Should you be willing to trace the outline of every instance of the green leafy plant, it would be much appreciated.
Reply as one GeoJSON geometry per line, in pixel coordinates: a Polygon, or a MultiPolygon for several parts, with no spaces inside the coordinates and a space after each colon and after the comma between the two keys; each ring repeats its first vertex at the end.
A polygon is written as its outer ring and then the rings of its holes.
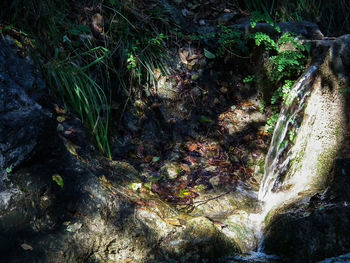
{"type": "Polygon", "coordinates": [[[264,46],[266,50],[277,50],[278,48],[277,44],[276,43],[273,39],[270,38],[270,36],[266,34],[261,32],[258,32],[252,35],[253,40],[254,39],[256,47],[257,46],[265,45],[264,46]]]}
{"type": "Polygon", "coordinates": [[[181,198],[185,198],[185,197],[190,195],[192,193],[187,189],[181,189],[178,194],[179,197],[181,198]]]}
{"type": "Polygon", "coordinates": [[[275,104],[281,99],[282,99],[284,103],[288,105],[289,104],[288,99],[290,93],[292,89],[295,82],[296,81],[289,80],[285,80],[285,84],[281,87],[278,88],[274,93],[271,98],[271,104],[275,104]]]}
{"type": "Polygon", "coordinates": [[[13,170],[12,164],[11,166],[7,167],[5,170],[7,174],[10,174],[13,170]]]}
{"type": "Polygon", "coordinates": [[[254,75],[250,75],[248,76],[243,79],[243,83],[249,83],[254,81],[255,80],[255,76],[254,75]]]}
{"type": "Polygon", "coordinates": [[[288,133],[288,137],[290,142],[294,142],[296,135],[295,131],[294,130],[290,130],[288,133]]]}
{"type": "Polygon", "coordinates": [[[277,54],[270,57],[270,63],[271,69],[269,72],[269,77],[276,82],[286,78],[292,78],[300,74],[303,69],[306,62],[306,57],[303,52],[307,49],[295,36],[293,36],[289,33],[285,33],[278,39],[276,50],[277,54]]]}
{"type": "Polygon", "coordinates": [[[56,61],[45,65],[50,83],[56,87],[63,98],[79,115],[81,119],[90,129],[100,150],[109,157],[111,157],[109,142],[108,137],[110,117],[110,101],[102,88],[87,74],[87,70],[99,63],[103,63],[104,59],[109,56],[109,52],[106,48],[98,47],[79,55],[80,58],[87,56],[92,56],[96,59],[87,65],[79,66],[75,63],[77,57],[71,57],[61,61],[56,61]]]}
{"type": "Polygon", "coordinates": [[[279,33],[281,32],[280,28],[277,26],[275,24],[271,16],[267,14],[267,12],[262,13],[258,11],[253,11],[251,15],[250,21],[252,29],[253,28],[255,28],[257,24],[257,23],[262,22],[266,23],[270,25],[279,33]]]}
{"type": "Polygon", "coordinates": [[[265,109],[266,105],[266,103],[264,99],[262,98],[261,97],[259,104],[259,109],[260,113],[263,113],[265,109]]]}
{"type": "Polygon", "coordinates": [[[249,53],[249,49],[247,45],[247,40],[241,32],[237,31],[225,26],[221,25],[218,26],[219,31],[218,36],[218,42],[219,46],[217,54],[219,56],[223,56],[227,54],[235,56],[240,57],[246,58],[247,57],[249,53]]]}
{"type": "Polygon", "coordinates": [[[279,113],[275,112],[273,113],[272,113],[270,117],[267,120],[267,122],[265,126],[265,132],[270,133],[268,134],[272,134],[275,126],[277,122],[279,117],[279,113]]]}
{"type": "Polygon", "coordinates": [[[62,188],[64,187],[64,183],[63,178],[59,175],[57,174],[52,176],[52,180],[57,183],[58,186],[62,188]]]}

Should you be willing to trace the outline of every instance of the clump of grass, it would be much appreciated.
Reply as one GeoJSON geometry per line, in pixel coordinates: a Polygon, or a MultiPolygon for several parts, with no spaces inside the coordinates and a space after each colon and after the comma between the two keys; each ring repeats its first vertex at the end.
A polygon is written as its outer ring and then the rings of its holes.
{"type": "Polygon", "coordinates": [[[146,95],[150,95],[149,90],[150,85],[156,86],[156,79],[154,73],[154,69],[160,69],[163,73],[168,74],[167,65],[169,58],[165,43],[168,39],[167,35],[170,22],[166,14],[166,10],[163,10],[157,6],[150,6],[146,3],[140,2],[136,5],[136,1],[107,1],[102,7],[104,11],[105,17],[107,17],[105,34],[108,41],[107,45],[114,51],[113,54],[116,59],[119,69],[117,73],[118,79],[122,84],[122,87],[126,90],[128,95],[135,93],[135,90],[130,89],[131,86],[144,87],[143,91],[146,95]]]}
{"type": "Polygon", "coordinates": [[[108,56],[109,51],[102,47],[98,47],[88,51],[84,54],[80,54],[80,56],[100,53],[102,54],[86,66],[79,66],[74,63],[75,57],[68,58],[61,61],[55,61],[45,65],[50,83],[55,86],[63,97],[64,101],[67,101],[74,111],[79,114],[81,119],[90,129],[100,150],[109,157],[111,157],[111,153],[108,138],[110,115],[110,101],[106,95],[104,90],[86,73],[88,69],[101,62],[104,58],[108,56]]]}

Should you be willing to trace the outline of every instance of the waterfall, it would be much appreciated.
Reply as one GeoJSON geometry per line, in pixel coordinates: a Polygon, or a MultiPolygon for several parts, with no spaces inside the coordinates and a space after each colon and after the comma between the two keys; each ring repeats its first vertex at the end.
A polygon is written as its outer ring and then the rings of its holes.
{"type": "MultiPolygon", "coordinates": [[[[264,174],[257,197],[262,207],[258,213],[250,213],[245,216],[245,226],[255,233],[257,247],[257,252],[251,252],[251,257],[257,258],[269,256],[264,254],[264,229],[269,223],[269,218],[273,218],[274,213],[278,213],[278,209],[310,194],[315,192],[314,184],[323,181],[318,167],[320,158],[325,155],[329,164],[333,158],[332,152],[336,152],[341,138],[336,135],[337,127],[342,127],[343,119],[341,112],[341,100],[337,98],[328,99],[322,88],[322,81],[323,76],[320,69],[322,61],[318,61],[310,66],[295,83],[289,95],[283,104],[278,121],[277,121],[265,161],[264,174]],[[294,138],[289,137],[292,130],[294,138]]],[[[322,167],[323,172],[329,168],[322,167]]]]}
{"type": "MultiPolygon", "coordinates": [[[[247,220],[247,224],[251,225],[255,230],[256,235],[259,241],[258,250],[258,255],[263,255],[263,231],[265,218],[270,211],[279,207],[297,195],[300,190],[307,185],[307,182],[301,182],[290,189],[285,189],[288,182],[287,173],[290,167],[290,163],[301,150],[297,147],[293,148],[292,144],[288,139],[288,133],[292,128],[296,134],[298,133],[300,122],[303,116],[307,98],[311,94],[311,90],[317,73],[319,68],[319,64],[310,66],[298,80],[293,87],[281,110],[279,118],[275,127],[269,150],[265,160],[265,167],[264,176],[259,189],[258,198],[262,204],[262,208],[260,212],[256,214],[250,214],[247,220]]],[[[298,175],[297,180],[302,181],[298,175]]]]}
{"type": "Polygon", "coordinates": [[[305,107],[306,100],[309,95],[316,73],[319,67],[318,65],[312,65],[298,80],[294,86],[283,106],[278,120],[276,125],[274,131],[269,150],[265,160],[265,167],[264,176],[259,189],[258,199],[264,202],[264,209],[266,214],[271,209],[283,203],[290,194],[283,194],[278,190],[283,188],[283,183],[291,160],[295,157],[291,154],[289,145],[288,132],[293,128],[295,133],[297,133],[299,124],[298,121],[302,114],[305,107]]]}

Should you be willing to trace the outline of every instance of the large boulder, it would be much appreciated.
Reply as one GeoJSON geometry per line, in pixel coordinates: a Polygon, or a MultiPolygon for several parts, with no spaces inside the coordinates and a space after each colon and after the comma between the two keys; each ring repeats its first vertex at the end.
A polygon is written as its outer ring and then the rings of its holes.
{"type": "Polygon", "coordinates": [[[219,227],[211,220],[203,216],[191,216],[185,215],[152,195],[142,185],[139,174],[132,166],[126,163],[106,160],[97,156],[89,156],[87,152],[79,161],[62,146],[57,145],[57,151],[54,158],[44,158],[38,163],[18,169],[9,179],[16,190],[8,200],[6,209],[0,209],[0,250],[3,262],[136,262],[201,262],[205,260],[215,262],[218,258],[233,254],[239,250],[234,241],[221,232],[219,227]],[[60,186],[52,180],[52,176],[61,177],[64,184],[60,186]]]}
{"type": "MultiPolygon", "coordinates": [[[[350,197],[348,191],[350,184],[350,159],[336,159],[334,167],[334,178],[329,188],[322,195],[318,194],[308,198],[304,198],[295,204],[291,205],[282,209],[284,212],[272,219],[266,233],[264,244],[264,250],[268,253],[273,253],[293,259],[296,262],[314,262],[329,257],[341,255],[350,251],[350,231],[349,227],[350,221],[350,197]]],[[[335,261],[339,263],[344,261],[335,261]]]]}
{"type": "Polygon", "coordinates": [[[265,230],[264,251],[293,259],[294,262],[309,262],[346,253],[350,251],[350,234],[348,226],[350,221],[350,212],[349,205],[350,167],[348,159],[335,159],[340,156],[349,157],[349,97],[347,91],[350,83],[349,79],[350,59],[350,35],[345,35],[335,40],[330,47],[318,71],[315,72],[311,91],[297,130],[297,137],[292,146],[288,150],[287,159],[280,159],[283,164],[289,161],[287,168],[285,173],[278,173],[279,178],[274,180],[272,189],[266,192],[268,206],[275,200],[277,204],[264,220],[267,224],[265,230]]]}
{"type": "Polygon", "coordinates": [[[290,104],[283,108],[275,129],[265,166],[265,175],[260,192],[260,197],[271,210],[287,202],[292,202],[301,197],[313,194],[326,188],[329,182],[330,174],[334,159],[338,156],[349,136],[348,115],[349,110],[347,89],[349,84],[347,75],[349,59],[350,34],[336,40],[328,50],[321,64],[317,62],[307,70],[305,74],[299,79],[290,96],[290,104]],[[296,134],[293,139],[291,135],[296,134]]]}
{"type": "Polygon", "coordinates": [[[16,48],[12,41],[0,39],[0,134],[0,174],[4,174],[6,170],[10,171],[17,166],[32,156],[36,147],[39,143],[40,135],[43,131],[47,117],[42,108],[37,102],[45,96],[45,85],[41,77],[37,68],[27,59],[20,58],[15,52],[16,48]]]}

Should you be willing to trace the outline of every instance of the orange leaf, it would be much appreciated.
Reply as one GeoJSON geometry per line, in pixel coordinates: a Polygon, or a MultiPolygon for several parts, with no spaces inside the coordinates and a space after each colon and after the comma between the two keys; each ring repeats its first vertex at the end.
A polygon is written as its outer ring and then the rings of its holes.
{"type": "Polygon", "coordinates": [[[189,151],[196,151],[198,149],[198,145],[196,144],[192,144],[188,147],[189,151]]]}
{"type": "Polygon", "coordinates": [[[180,164],[181,169],[186,172],[190,172],[191,170],[187,164],[180,164]]]}
{"type": "Polygon", "coordinates": [[[148,163],[152,161],[153,157],[149,155],[144,158],[144,162],[147,162],[148,163]]]}
{"type": "Polygon", "coordinates": [[[56,104],[54,104],[54,108],[57,114],[66,114],[67,112],[65,109],[61,108],[56,104]]]}

